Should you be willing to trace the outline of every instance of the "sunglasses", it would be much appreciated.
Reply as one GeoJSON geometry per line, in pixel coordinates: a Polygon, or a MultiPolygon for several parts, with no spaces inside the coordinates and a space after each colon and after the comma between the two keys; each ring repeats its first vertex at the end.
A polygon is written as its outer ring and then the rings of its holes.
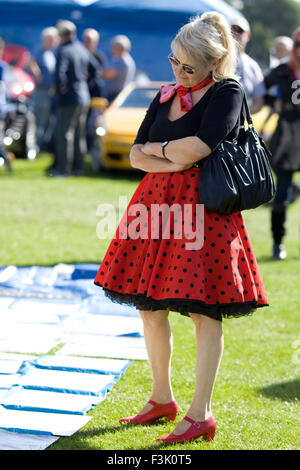
{"type": "Polygon", "coordinates": [[[296,41],[294,44],[295,48],[299,48],[300,46],[300,41],[296,41]]]}
{"type": "Polygon", "coordinates": [[[239,34],[243,34],[245,31],[241,28],[238,26],[232,26],[231,29],[232,32],[239,34]]]}
{"type": "Polygon", "coordinates": [[[194,68],[190,66],[185,64],[181,64],[175,57],[170,54],[169,54],[168,58],[170,62],[173,66],[178,67],[180,64],[182,67],[183,71],[189,74],[194,74],[198,69],[199,68],[194,68]]]}

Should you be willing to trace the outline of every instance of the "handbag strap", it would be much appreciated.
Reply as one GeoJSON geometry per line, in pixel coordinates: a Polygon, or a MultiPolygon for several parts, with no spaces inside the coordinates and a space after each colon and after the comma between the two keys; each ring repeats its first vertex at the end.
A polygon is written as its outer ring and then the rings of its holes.
{"type": "MultiPolygon", "coordinates": [[[[232,80],[236,83],[237,83],[241,90],[243,95],[243,102],[241,112],[241,116],[246,117],[247,122],[249,127],[253,127],[253,122],[250,111],[246,95],[244,88],[237,80],[233,79],[232,80]]],[[[241,127],[245,127],[243,126],[241,125],[241,127]]]]}
{"type": "Polygon", "coordinates": [[[249,126],[249,127],[253,127],[253,122],[250,111],[248,103],[245,92],[245,91],[241,86],[243,93],[243,100],[242,113],[244,107],[247,122],[249,126]]]}

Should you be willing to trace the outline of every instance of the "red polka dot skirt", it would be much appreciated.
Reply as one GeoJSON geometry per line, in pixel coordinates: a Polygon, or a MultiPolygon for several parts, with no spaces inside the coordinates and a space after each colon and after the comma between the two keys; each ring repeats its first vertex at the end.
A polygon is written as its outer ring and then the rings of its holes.
{"type": "Polygon", "coordinates": [[[105,293],[112,301],[133,306],[140,310],[157,310],[166,309],[186,315],[193,313],[203,314],[220,321],[224,317],[232,317],[250,314],[258,307],[268,306],[268,300],[244,221],[240,212],[229,215],[219,215],[215,213],[208,213],[200,201],[198,185],[200,168],[191,168],[182,172],[166,173],[146,173],[130,201],[105,255],[95,278],[95,284],[102,287],[105,293]]]}

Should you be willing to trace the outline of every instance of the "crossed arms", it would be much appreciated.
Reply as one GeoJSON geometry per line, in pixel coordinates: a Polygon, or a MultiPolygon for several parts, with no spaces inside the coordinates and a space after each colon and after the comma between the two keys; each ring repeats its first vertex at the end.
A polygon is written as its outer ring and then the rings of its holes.
{"type": "Polygon", "coordinates": [[[195,136],[192,136],[170,141],[165,149],[166,159],[162,153],[161,143],[155,142],[147,142],[144,144],[137,144],[133,145],[130,154],[130,162],[133,167],[148,172],[173,172],[185,170],[191,168],[194,163],[208,156],[211,152],[211,148],[199,138],[195,136]]]}

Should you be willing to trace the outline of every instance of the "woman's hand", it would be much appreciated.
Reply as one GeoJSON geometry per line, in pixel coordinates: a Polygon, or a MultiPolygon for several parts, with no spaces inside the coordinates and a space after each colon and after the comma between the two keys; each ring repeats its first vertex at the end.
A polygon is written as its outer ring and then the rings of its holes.
{"type": "Polygon", "coordinates": [[[166,161],[169,161],[179,165],[190,165],[189,168],[196,162],[204,158],[210,154],[211,150],[209,146],[196,136],[192,136],[174,140],[169,142],[165,149],[166,158],[163,156],[161,143],[157,142],[147,142],[141,146],[141,151],[145,154],[155,156],[166,161]]]}
{"type": "Polygon", "coordinates": [[[146,147],[146,151],[149,152],[151,147],[152,143],[143,144],[135,144],[132,148],[130,154],[130,161],[133,168],[137,168],[144,171],[149,172],[171,172],[182,171],[191,168],[192,163],[175,163],[168,160],[164,158],[159,158],[151,153],[147,154],[142,150],[145,145],[146,147]]]}
{"type": "Polygon", "coordinates": [[[144,154],[149,155],[154,155],[160,158],[164,158],[164,157],[162,153],[161,145],[160,143],[152,142],[146,142],[141,148],[141,150],[144,154]]]}

